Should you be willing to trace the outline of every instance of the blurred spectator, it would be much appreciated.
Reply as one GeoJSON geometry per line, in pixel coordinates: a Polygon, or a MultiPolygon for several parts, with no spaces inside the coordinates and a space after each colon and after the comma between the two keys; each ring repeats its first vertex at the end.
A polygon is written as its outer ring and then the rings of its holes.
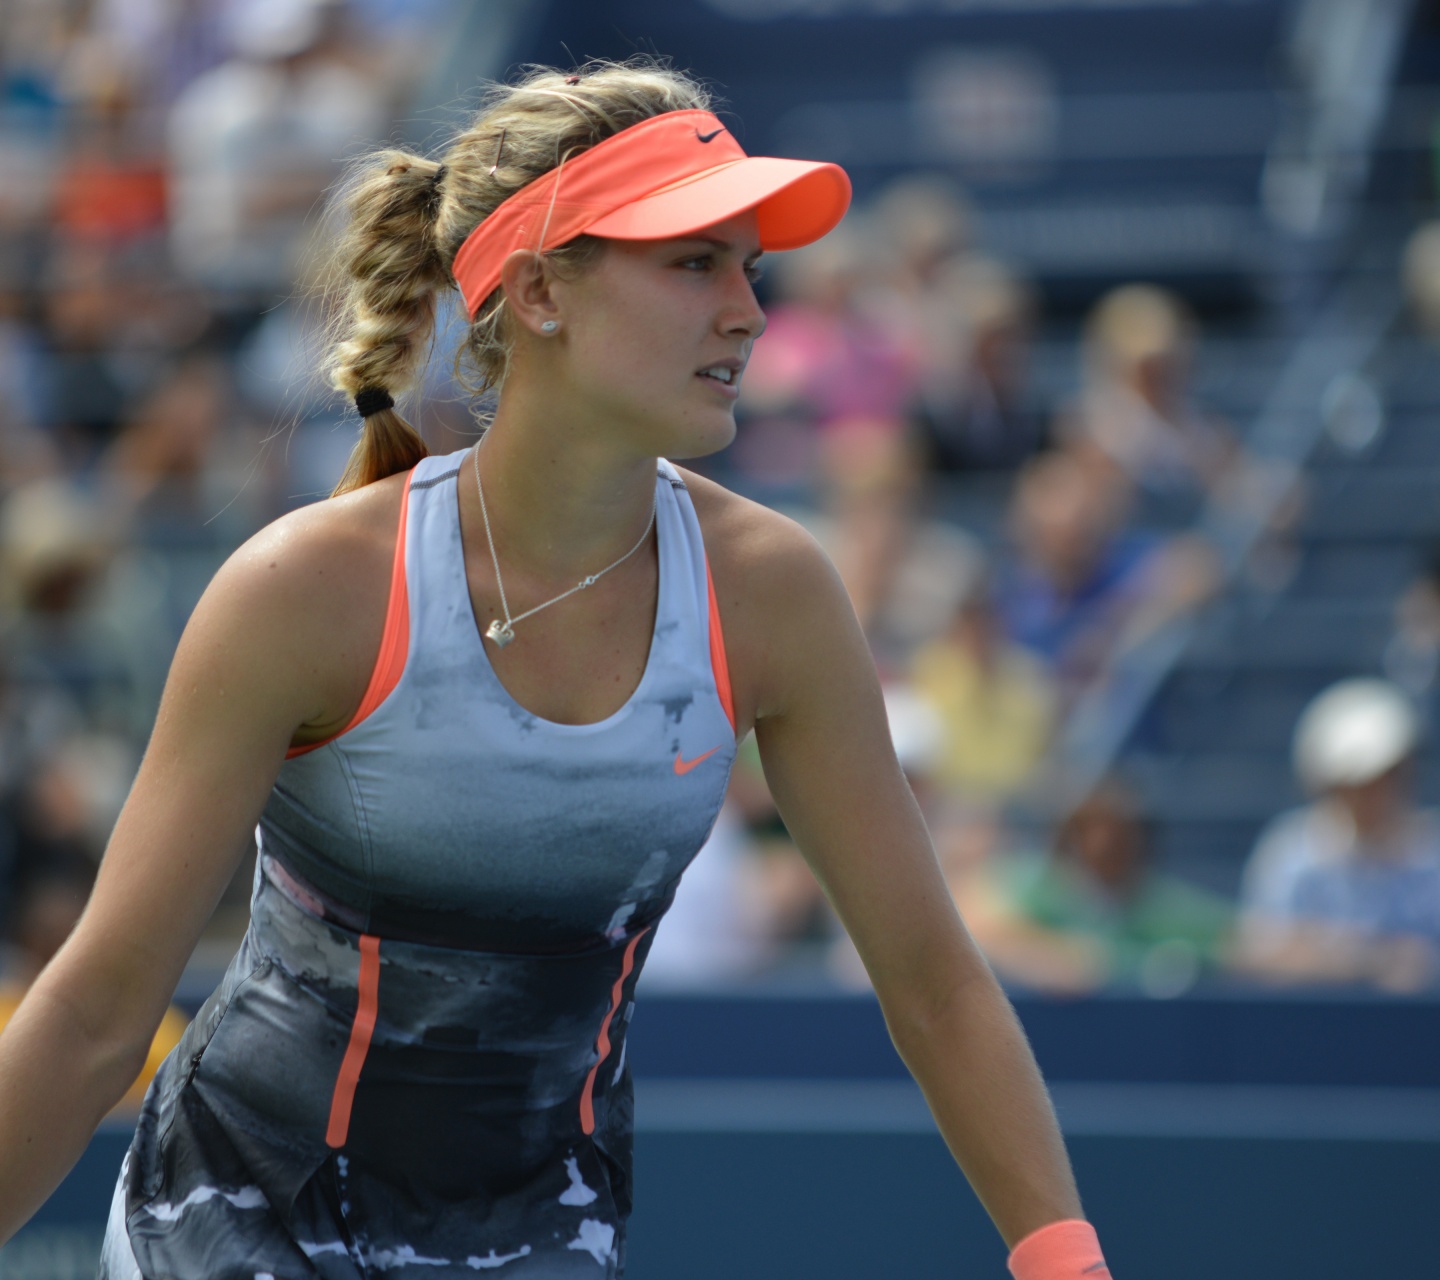
{"type": "Polygon", "coordinates": [[[974,211],[963,191],[945,174],[921,173],[897,178],[882,189],[870,205],[866,224],[870,242],[870,269],[862,301],[867,313],[911,359],[923,378],[927,369],[941,367],[952,359],[956,345],[955,332],[962,320],[947,286],[956,266],[967,262],[974,251],[974,211]]]}
{"type": "Polygon", "coordinates": [[[1214,589],[1217,569],[1208,548],[1190,538],[1163,539],[1124,530],[1131,494],[1129,484],[1114,469],[1070,451],[1045,453],[1028,463],[1019,477],[1009,518],[1014,557],[997,579],[996,604],[1008,636],[1049,662],[1067,697],[1105,674],[1114,658],[1153,630],[1204,600],[1214,589]]]}
{"type": "Polygon", "coordinates": [[[86,494],[65,479],[36,482],[11,493],[0,510],[0,581],[8,597],[0,637],[11,679],[29,690],[48,688],[57,691],[96,726],[131,729],[142,736],[149,726],[132,724],[132,681],[125,663],[123,636],[117,631],[108,587],[120,531],[86,494]]]}
{"type": "Polygon", "coordinates": [[[1085,992],[1113,983],[1137,985],[1148,994],[1165,998],[1180,994],[1222,961],[1233,913],[1228,903],[1215,895],[1163,873],[1154,866],[1150,835],[1136,796],[1114,779],[1102,783],[1061,822],[1048,855],[1022,854],[994,862],[994,891],[989,912],[972,913],[971,927],[998,974],[1024,985],[1059,992],[1085,992]]]}
{"type": "Polygon", "coordinates": [[[1385,674],[1421,705],[1433,709],[1440,673],[1440,546],[1431,549],[1423,569],[1402,594],[1396,605],[1394,617],[1394,630],[1385,650],[1383,661],[1385,674]]]}
{"type": "MultiPolygon", "coordinates": [[[[138,753],[116,736],[95,732],[73,717],[63,723],[50,716],[50,723],[6,724],[8,747],[19,746],[22,754],[5,762],[0,859],[0,932],[12,920],[17,899],[32,880],[53,876],[78,876],[89,882],[131,781],[138,753]]],[[[5,709],[45,713],[54,710],[43,705],[5,709]]]]}
{"type": "MultiPolygon", "coordinates": [[[[4,602],[14,620],[22,625],[27,618],[67,618],[104,569],[111,555],[110,532],[91,500],[68,480],[49,478],[11,493],[0,510],[0,577],[9,598],[4,602]]],[[[11,657],[18,651],[13,642],[6,646],[11,657]]]]}
{"type": "Polygon", "coordinates": [[[46,425],[67,467],[81,471],[117,434],[136,375],[126,368],[120,345],[125,339],[124,327],[116,324],[116,317],[132,314],[114,259],[101,245],[72,242],[52,259],[44,297],[44,397],[46,425]]]}
{"type": "Polygon", "coordinates": [[[1237,459],[1237,445],[1228,428],[1204,412],[1194,402],[1189,382],[1198,328],[1192,314],[1176,296],[1153,286],[1136,284],[1116,289],[1100,300],[1087,320],[1084,335],[1084,385],[1078,401],[1062,416],[1058,431],[1062,439],[1093,449],[1120,469],[1163,513],[1167,524],[1189,523],[1199,499],[1219,493],[1237,459]]]}
{"type": "Polygon", "coordinates": [[[31,314],[32,303],[29,291],[22,286],[17,273],[0,271],[0,493],[54,471],[60,464],[52,441],[39,430],[43,412],[44,351],[31,314]]]}
{"type": "Polygon", "coordinates": [[[1002,804],[1022,792],[1043,760],[1055,725],[1056,693],[1044,665],[1036,657],[1007,639],[997,619],[987,584],[978,574],[944,635],[918,649],[910,670],[915,691],[937,713],[943,737],[931,772],[937,785],[953,800],[970,804],[1002,804]]]}
{"type": "Polygon", "coordinates": [[[798,513],[833,558],[884,678],[904,668],[914,647],[941,635],[978,572],[983,557],[975,541],[952,524],[928,517],[917,500],[921,474],[909,438],[872,423],[859,421],[833,428],[822,440],[816,467],[819,513],[798,513]]]}
{"type": "Polygon", "coordinates": [[[88,868],[83,864],[66,864],[58,867],[45,869],[27,879],[5,921],[3,961],[0,965],[0,1027],[6,1023],[34,979],[66,940],[85,907],[93,878],[93,867],[88,868]]]}
{"type": "Polygon", "coordinates": [[[874,201],[873,210],[877,233],[894,259],[888,287],[902,298],[909,300],[914,311],[924,311],[926,300],[944,289],[939,281],[948,266],[974,251],[975,213],[966,195],[948,176],[938,173],[919,173],[899,178],[887,185],[874,201]]]}
{"type": "Polygon", "coordinates": [[[116,96],[118,91],[142,99],[148,105],[167,106],[185,84],[223,59],[227,52],[223,22],[230,0],[92,0],[84,25],[75,23],[59,63],[58,80],[70,99],[80,101],[116,96]]]}
{"type": "Polygon", "coordinates": [[[176,263],[188,277],[258,308],[289,292],[298,270],[306,218],[314,212],[345,154],[382,133],[388,118],[385,81],[354,64],[355,51],[347,39],[342,6],[332,0],[237,0],[226,12],[235,56],[195,78],[176,99],[169,118],[168,135],[172,182],[172,245],[176,263]]]}
{"type": "Polygon", "coordinates": [[[942,473],[1014,469],[1046,444],[1044,417],[1030,397],[1027,382],[1029,349],[1035,317],[1035,300],[1025,285],[997,262],[972,257],[953,260],[939,273],[929,311],[949,313],[935,322],[935,332],[947,339],[945,349],[936,351],[933,339],[919,385],[915,419],[928,469],[942,473]]]}
{"type": "Polygon", "coordinates": [[[262,524],[274,505],[271,478],[259,469],[260,437],[236,422],[233,385],[226,364],[207,353],[196,353],[176,360],[136,405],[118,439],[101,461],[102,489],[114,519],[127,535],[108,574],[102,607],[129,688],[130,722],[141,734],[158,703],[172,653],[199,597],[232,550],[262,524]]]}
{"type": "Polygon", "coordinates": [[[918,427],[925,463],[940,471],[1012,468],[1039,448],[1044,435],[1043,421],[1028,400],[1026,381],[1029,345],[1036,301],[1024,284],[1001,264],[978,254],[974,242],[974,212],[962,191],[941,174],[920,174],[893,181],[875,200],[872,211],[877,270],[866,299],[866,309],[889,333],[914,367],[912,414],[918,427]]]}
{"type": "MultiPolygon", "coordinates": [[[[386,131],[398,76],[419,77],[433,65],[434,27],[452,0],[220,0],[216,3],[11,0],[0,37],[0,157],[11,180],[0,191],[0,921],[20,929],[7,976],[22,987],[69,930],[150,726],[175,642],[201,590],[233,547],[293,498],[285,438],[266,453],[258,436],[289,408],[236,393],[237,339],[274,293],[290,293],[307,223],[350,150],[386,131]]],[[[306,480],[311,491],[328,491],[353,435],[353,412],[306,480]]]]}
{"type": "Polygon", "coordinates": [[[133,104],[124,92],[118,89],[106,98],[72,112],[70,140],[55,182],[53,228],[62,238],[118,246],[149,237],[158,238],[164,229],[167,209],[167,186],[163,155],[149,145],[149,139],[133,124],[133,104]]]}
{"type": "Polygon", "coordinates": [[[218,361],[199,354],[178,361],[131,413],[125,429],[105,459],[105,469],[127,507],[137,512],[141,525],[203,524],[211,513],[204,510],[204,490],[217,441],[225,426],[231,391],[226,371],[218,361]]]}
{"type": "MultiPolygon", "coordinates": [[[[326,384],[321,374],[325,338],[323,310],[310,299],[293,298],[269,311],[239,346],[232,370],[242,404],[271,428],[262,443],[266,463],[279,472],[281,509],[322,497],[332,489],[356,441],[357,422],[352,405],[326,384]]],[[[427,411],[423,396],[416,396],[416,419],[427,411]]],[[[458,334],[448,349],[459,349],[458,334]]],[[[445,349],[443,339],[436,342],[437,349],[445,349]]]]}
{"type": "Polygon", "coordinates": [[[93,874],[133,778],[138,753],[120,737],[81,728],[52,743],[37,745],[32,759],[27,761],[10,808],[13,818],[15,875],[20,884],[51,873],[93,874]]]}
{"type": "Polygon", "coordinates": [[[734,451],[734,462],[743,476],[770,483],[808,482],[814,465],[817,440],[835,431],[900,436],[914,385],[913,358],[891,331],[866,309],[866,295],[880,267],[875,247],[859,221],[838,228],[823,240],[786,256],[776,269],[778,298],[769,310],[765,337],[756,344],[744,375],[742,403],[746,418],[734,451]]]}
{"type": "MultiPolygon", "coordinates": [[[[197,349],[170,362],[128,416],[121,434],[101,463],[107,495],[128,521],[130,536],[141,545],[174,552],[203,551],[211,563],[200,585],[207,583],[229,551],[267,519],[276,500],[264,481],[253,482],[260,439],[258,431],[238,414],[231,365],[211,352],[197,349]]],[[[188,616],[194,598],[182,610],[188,616]]]]}
{"type": "Polygon", "coordinates": [[[1432,339],[1440,339],[1440,221],[1432,221],[1421,225],[1411,235],[1405,247],[1402,271],[1404,288],[1414,316],[1421,330],[1432,339]]]}
{"type": "Polygon", "coordinates": [[[1316,797],[1310,805],[1280,815],[1263,830],[1244,873],[1240,965],[1251,974],[1287,981],[1360,982],[1393,991],[1415,991],[1440,986],[1440,817],[1416,806],[1412,793],[1413,758],[1419,742],[1419,721],[1402,691],[1387,681],[1361,677],[1336,684],[1317,697],[1303,713],[1294,732],[1294,767],[1303,785],[1316,797]]]}

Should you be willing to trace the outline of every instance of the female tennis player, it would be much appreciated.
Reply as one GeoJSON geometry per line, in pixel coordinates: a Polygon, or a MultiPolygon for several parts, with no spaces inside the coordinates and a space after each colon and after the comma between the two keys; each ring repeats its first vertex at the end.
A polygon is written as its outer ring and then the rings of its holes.
{"type": "Polygon", "coordinates": [[[364,418],[362,437],[336,496],[283,517],[236,552],[204,595],[177,651],[151,742],[82,921],[0,1038],[0,1240],[13,1233],[63,1176],[134,1076],[194,942],[259,823],[252,923],[232,966],[150,1088],[117,1191],[101,1272],[112,1280],[399,1276],[612,1277],[621,1274],[630,1198],[632,1107],[625,1046],[635,980],[678,880],[718,814],[737,740],[754,729],[776,800],[867,964],[897,1047],[927,1095],[940,1129],[1006,1241],[1022,1280],[1072,1280],[1109,1274],[1081,1209],[1046,1093],[1016,1018],[954,911],[921,820],[895,761],[871,658],[835,572],[796,525],[664,461],[713,453],[732,439],[737,388],[764,320],[751,286],[760,253],[821,237],[845,213],[850,184],[835,165],[747,156],[694,82],[652,62],[536,72],[500,90],[438,161],[391,151],[376,156],[349,190],[350,230],[335,251],[350,291],[330,373],[364,418]],[[455,287],[471,319],[465,346],[499,403],[478,446],[430,458],[391,400],[417,376],[441,290],[455,287]]]}

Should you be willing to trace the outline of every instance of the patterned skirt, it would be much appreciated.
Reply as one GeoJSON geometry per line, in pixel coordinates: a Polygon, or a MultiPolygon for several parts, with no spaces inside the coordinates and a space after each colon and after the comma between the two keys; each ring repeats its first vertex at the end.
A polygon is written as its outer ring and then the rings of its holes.
{"type": "Polygon", "coordinates": [[[252,1280],[422,1275],[433,1280],[493,1273],[508,1280],[606,1280],[621,1275],[630,1202],[632,1095],[624,1051],[635,981],[652,935],[647,925],[580,954],[514,955],[377,939],[345,929],[307,907],[262,870],[257,875],[250,929],[227,974],[151,1084],[126,1161],[101,1271],[104,1280],[252,1280]]]}

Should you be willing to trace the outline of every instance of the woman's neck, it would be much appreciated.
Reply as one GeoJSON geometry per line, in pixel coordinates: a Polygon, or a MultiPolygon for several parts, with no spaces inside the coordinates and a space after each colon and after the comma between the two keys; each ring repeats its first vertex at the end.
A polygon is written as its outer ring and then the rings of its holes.
{"type": "MultiPolygon", "coordinates": [[[[611,563],[631,548],[647,523],[654,495],[655,459],[617,445],[613,428],[540,397],[528,397],[509,387],[480,446],[478,460],[490,528],[504,569],[565,585],[611,563]]],[[[468,499],[477,508],[474,526],[481,526],[472,460],[466,465],[468,499]]]]}

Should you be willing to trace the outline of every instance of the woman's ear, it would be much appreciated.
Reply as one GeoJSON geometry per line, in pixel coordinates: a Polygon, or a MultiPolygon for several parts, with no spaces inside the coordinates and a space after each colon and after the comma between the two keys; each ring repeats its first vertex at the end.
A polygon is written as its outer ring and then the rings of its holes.
{"type": "Polygon", "coordinates": [[[549,336],[559,328],[560,308],[552,290],[555,279],[549,260],[535,251],[522,249],[511,252],[502,265],[501,280],[512,315],[521,326],[538,336],[549,336]]]}

